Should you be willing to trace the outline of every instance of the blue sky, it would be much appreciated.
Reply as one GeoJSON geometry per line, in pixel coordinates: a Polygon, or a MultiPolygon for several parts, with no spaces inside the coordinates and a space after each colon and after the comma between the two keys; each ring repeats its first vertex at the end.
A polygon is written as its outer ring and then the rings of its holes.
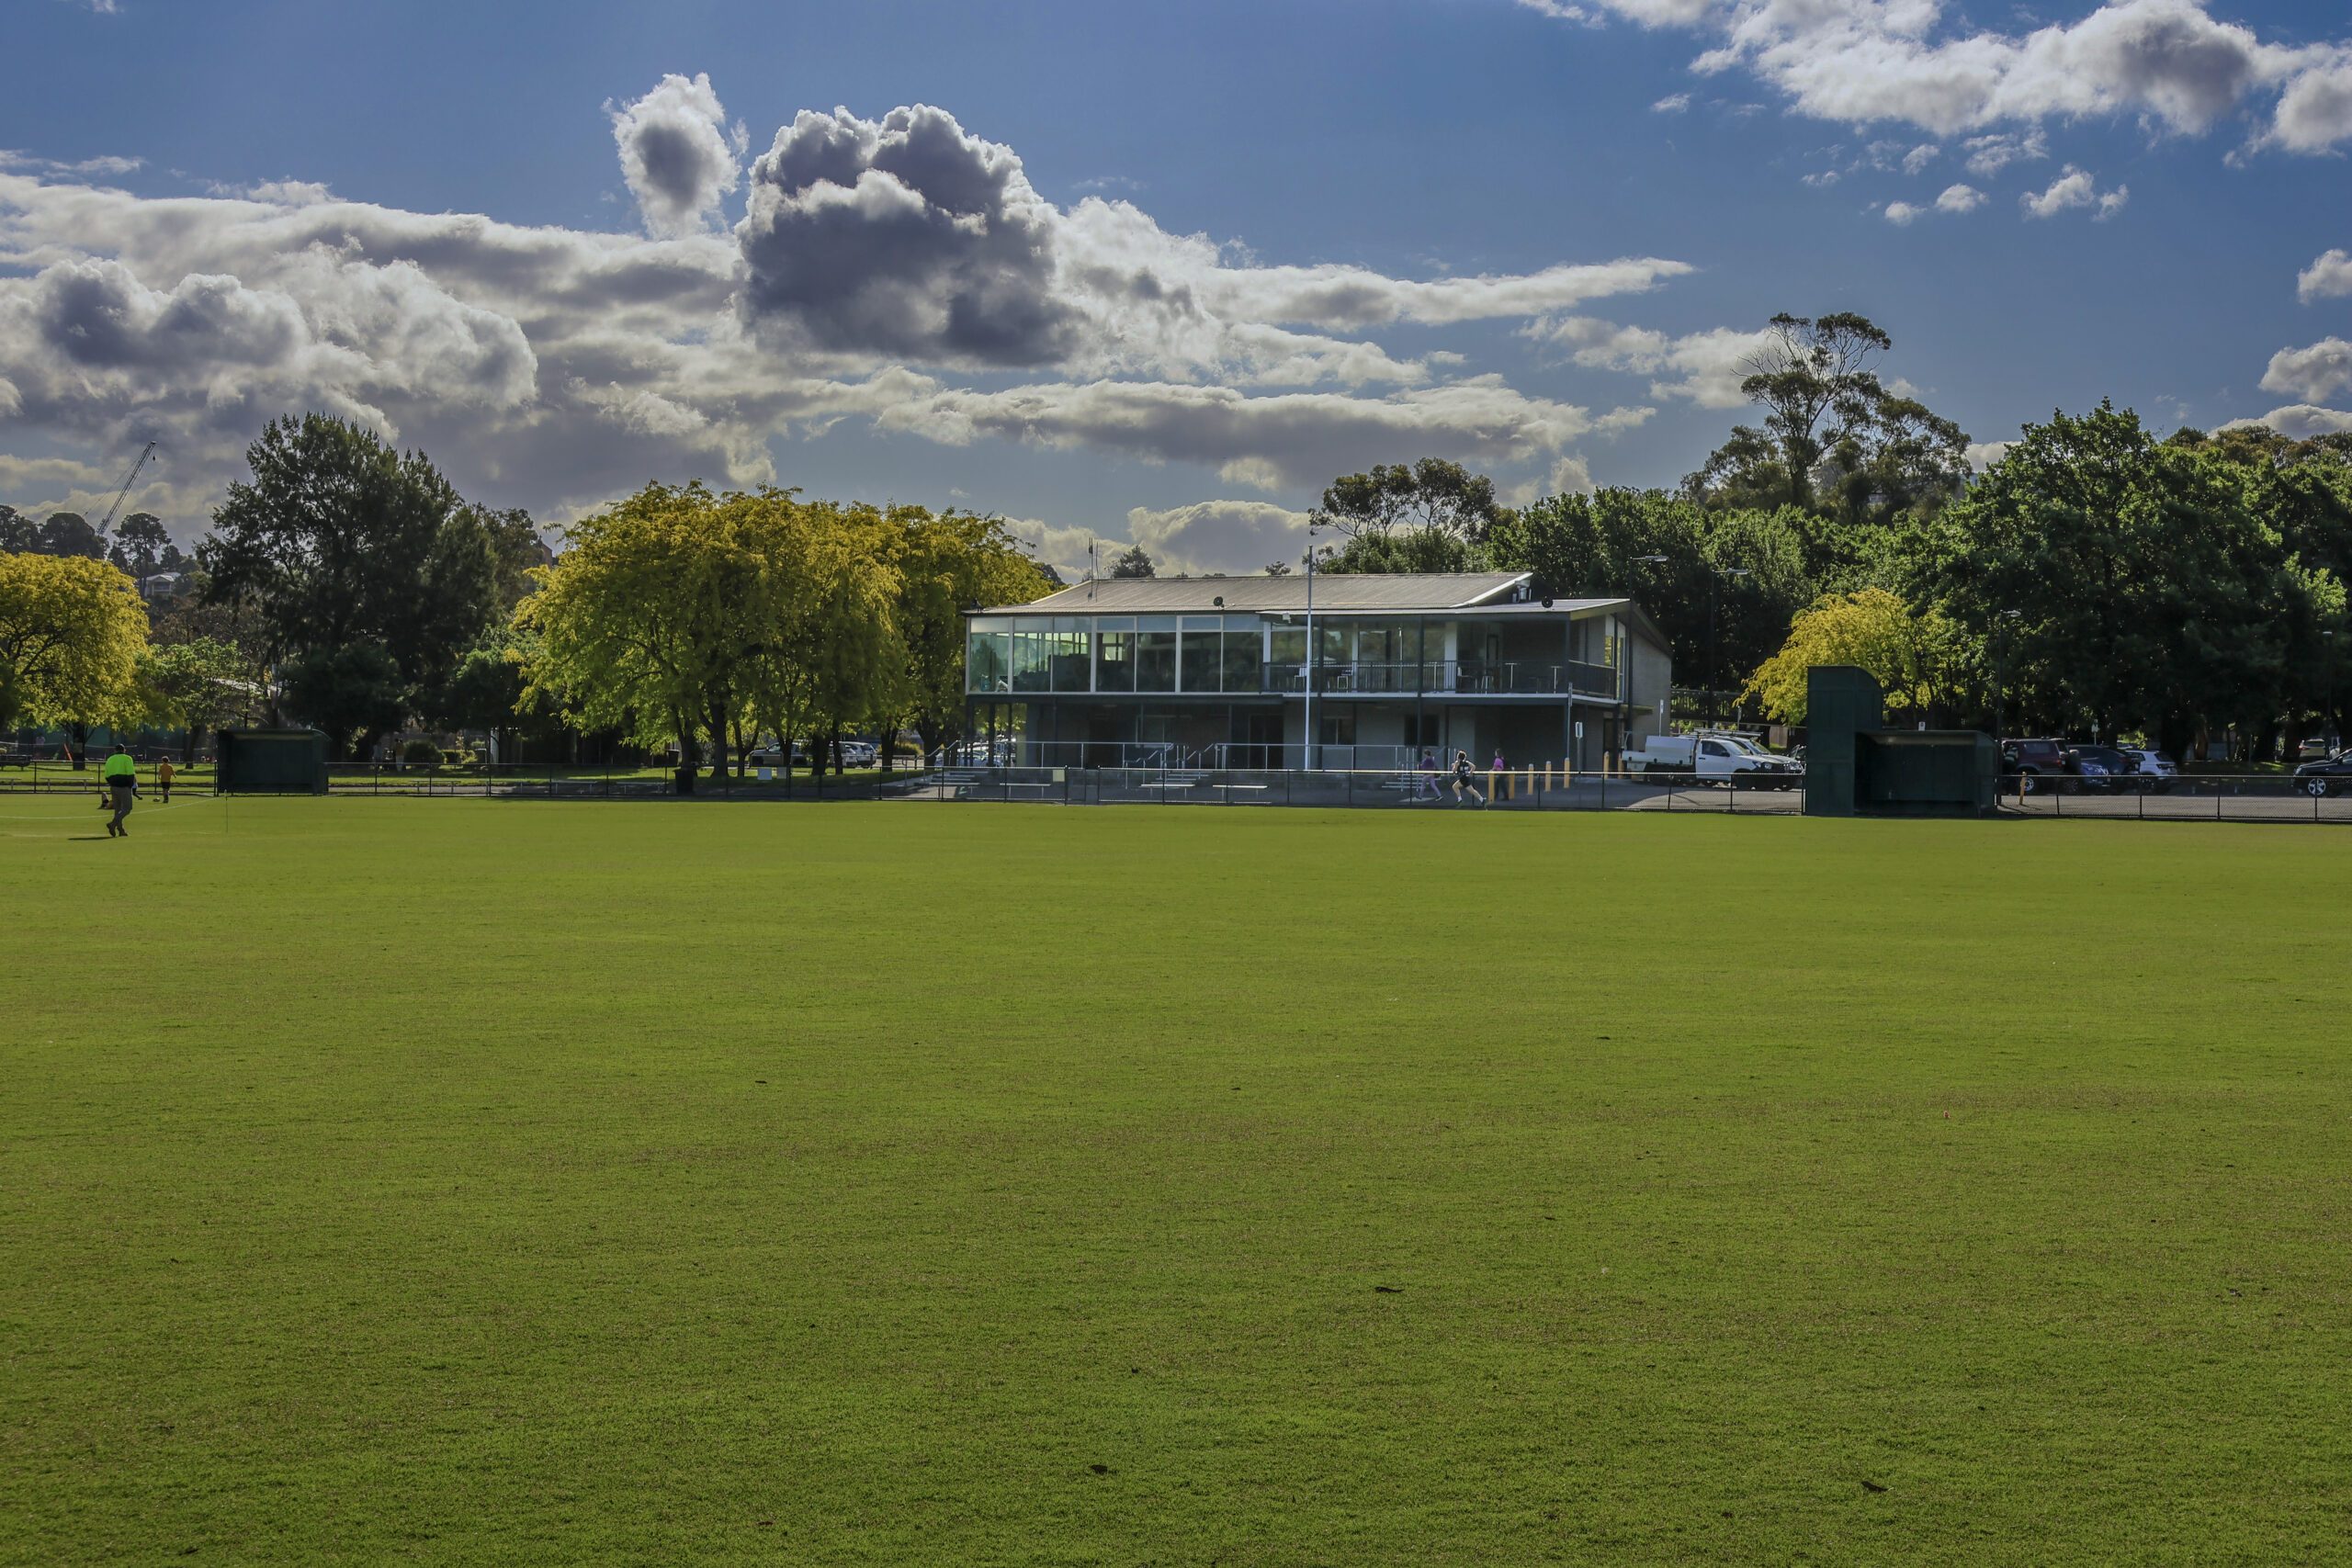
{"type": "Polygon", "coordinates": [[[1300,513],[1336,472],[1439,452],[1482,467],[1520,497],[1586,483],[1672,484],[1746,414],[1734,391],[1743,340],[1775,311],[1862,310],[1896,338],[1886,368],[1987,445],[2030,420],[2112,396],[2161,427],[2266,417],[2294,433],[2351,426],[2352,260],[2346,149],[2352,147],[2352,17],[2337,6],[2200,6],[2180,0],[1966,10],[1914,0],[1480,0],[1193,7],[527,4],[358,7],[24,0],[0,14],[0,57],[39,62],[41,89],[1,99],[0,501],[96,512],[143,438],[165,454],[134,499],[192,536],[264,419],[314,407],[366,420],[433,453],[469,495],[560,522],[650,479],[799,484],[814,494],[966,504],[1016,518],[1046,558],[1070,563],[1088,536],[1142,539],[1176,567],[1245,571],[1294,550],[1300,513]]]}

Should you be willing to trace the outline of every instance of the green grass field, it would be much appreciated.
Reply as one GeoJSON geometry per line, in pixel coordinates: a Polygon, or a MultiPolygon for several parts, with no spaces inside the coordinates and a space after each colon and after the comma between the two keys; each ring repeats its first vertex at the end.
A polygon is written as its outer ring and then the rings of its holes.
{"type": "Polygon", "coordinates": [[[2352,1561],[2350,835],[2332,829],[1003,807],[220,800],[190,795],[110,843],[85,801],[0,796],[0,875],[11,918],[0,987],[0,1562],[752,1563],[2313,1563],[2352,1561]]]}

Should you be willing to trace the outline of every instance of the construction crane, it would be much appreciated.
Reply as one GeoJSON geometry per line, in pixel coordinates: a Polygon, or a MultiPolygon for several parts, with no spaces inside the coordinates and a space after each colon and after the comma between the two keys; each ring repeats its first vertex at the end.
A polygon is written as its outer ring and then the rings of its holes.
{"type": "Polygon", "coordinates": [[[138,476],[158,447],[159,442],[151,440],[135,461],[119,491],[114,502],[96,531],[97,538],[103,543],[109,529],[138,476]]]}

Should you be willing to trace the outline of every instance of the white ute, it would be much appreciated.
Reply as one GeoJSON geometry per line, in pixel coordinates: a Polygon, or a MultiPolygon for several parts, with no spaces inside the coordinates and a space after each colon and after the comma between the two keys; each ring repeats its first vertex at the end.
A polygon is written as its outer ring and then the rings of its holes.
{"type": "Polygon", "coordinates": [[[1747,787],[1789,788],[1798,782],[1802,772],[1792,759],[1768,751],[1746,738],[1730,732],[1704,732],[1691,735],[1657,735],[1649,738],[1643,750],[1625,752],[1622,761],[1626,771],[1646,781],[1708,784],[1729,783],[1736,779],[1747,787]]]}

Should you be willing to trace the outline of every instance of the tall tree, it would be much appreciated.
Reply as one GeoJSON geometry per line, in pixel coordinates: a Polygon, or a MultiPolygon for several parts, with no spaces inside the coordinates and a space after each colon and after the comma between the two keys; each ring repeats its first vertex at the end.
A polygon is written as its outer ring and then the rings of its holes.
{"type": "Polygon", "coordinates": [[[142,667],[141,679],[153,695],[154,716],[165,724],[185,727],[184,758],[192,763],[204,733],[252,710],[256,694],[247,661],[233,645],[197,636],[187,640],[153,647],[142,667]]]}
{"type": "Polygon", "coordinates": [[[1794,614],[1819,591],[1804,569],[1795,512],[1712,512],[1687,498],[1658,491],[1606,487],[1591,495],[1552,496],[1525,508],[1494,530],[1489,546],[1498,567],[1532,571],[1556,594],[1583,597],[1629,596],[1659,625],[1670,641],[1677,678],[1686,685],[1731,690],[1739,676],[1779,648],[1794,614]]]}
{"type": "Polygon", "coordinates": [[[130,578],[112,565],[85,557],[0,553],[0,728],[12,728],[21,720],[74,726],[137,722],[147,704],[138,679],[140,658],[147,641],[147,619],[130,578]]]}
{"type": "Polygon", "coordinates": [[[1348,538],[1329,569],[1334,571],[1408,572],[1471,570],[1481,561],[1489,534],[1511,513],[1498,502],[1491,479],[1447,460],[1430,457],[1409,464],[1376,465],[1368,472],[1339,477],[1325,490],[1314,515],[1318,525],[1334,528],[1348,538]]]}
{"type": "Polygon", "coordinates": [[[1154,577],[1156,573],[1155,562],[1141,544],[1134,544],[1115,560],[1109,574],[1113,579],[1146,579],[1154,577]]]}
{"type": "Polygon", "coordinates": [[[105,558],[106,549],[96,531],[80,513],[62,512],[51,515],[37,531],[31,548],[34,552],[54,556],[74,556],[97,559],[105,558]]]}
{"type": "Polygon", "coordinates": [[[2185,754],[2201,719],[2259,726],[2278,710],[2297,626],[2315,626],[2342,598],[2333,574],[2301,562],[2256,504],[2245,466],[2214,453],[2154,443],[2134,414],[2104,402],[2090,413],[2030,426],[1970,492],[1922,532],[1909,553],[1914,582],[1983,647],[2005,610],[2019,611],[2007,661],[2029,722],[2109,734],[2143,728],[2176,756],[2185,754]]]}
{"type": "Polygon", "coordinates": [[[1888,334],[1860,313],[1841,312],[1816,318],[1774,316],[1764,345],[1746,362],[1742,391],[1766,409],[1762,428],[1741,425],[1685,482],[1686,492],[1717,509],[1794,508],[1806,515],[1801,528],[1808,572],[1828,586],[1853,587],[1886,579],[1891,551],[1885,536],[1927,517],[1965,490],[1967,434],[1916,399],[1883,384],[1875,365],[1894,345],[1888,334]]]}
{"type": "Polygon", "coordinates": [[[160,571],[175,569],[180,556],[161,522],[154,514],[141,512],[132,513],[118,524],[107,558],[141,584],[160,571]],[[167,552],[172,565],[166,565],[167,552]]]}
{"type": "Polygon", "coordinates": [[[971,606],[1021,604],[1036,598],[1051,585],[999,519],[954,511],[935,515],[920,507],[901,507],[888,514],[899,584],[892,619],[900,650],[897,662],[902,679],[891,685],[876,717],[887,760],[891,738],[900,724],[910,720],[927,754],[960,736],[964,708],[966,636],[963,612],[971,606]]]}
{"type": "Polygon", "coordinates": [[[1871,589],[1849,594],[1829,594],[1795,617],[1784,645],[1750,675],[1747,688],[1758,695],[1768,715],[1793,725],[1806,722],[1808,671],[1817,664],[1857,665],[1874,676],[1892,707],[1923,715],[1950,706],[1959,693],[1966,661],[1949,623],[1937,612],[1916,613],[1889,590],[1871,589]]]}
{"type": "MultiPolygon", "coordinates": [[[[361,674],[382,675],[383,662],[364,650],[338,661],[337,650],[354,647],[381,650],[404,690],[397,698],[371,696],[351,710],[379,714],[447,676],[497,609],[497,562],[491,528],[421,453],[400,454],[361,427],[326,415],[274,420],[246,452],[253,479],[232,485],[198,556],[207,576],[207,602],[244,604],[256,610],[264,644],[254,651],[272,668],[306,658],[313,692],[356,693],[361,674]]],[[[363,750],[384,726],[370,722],[356,732],[363,750]]]]}

